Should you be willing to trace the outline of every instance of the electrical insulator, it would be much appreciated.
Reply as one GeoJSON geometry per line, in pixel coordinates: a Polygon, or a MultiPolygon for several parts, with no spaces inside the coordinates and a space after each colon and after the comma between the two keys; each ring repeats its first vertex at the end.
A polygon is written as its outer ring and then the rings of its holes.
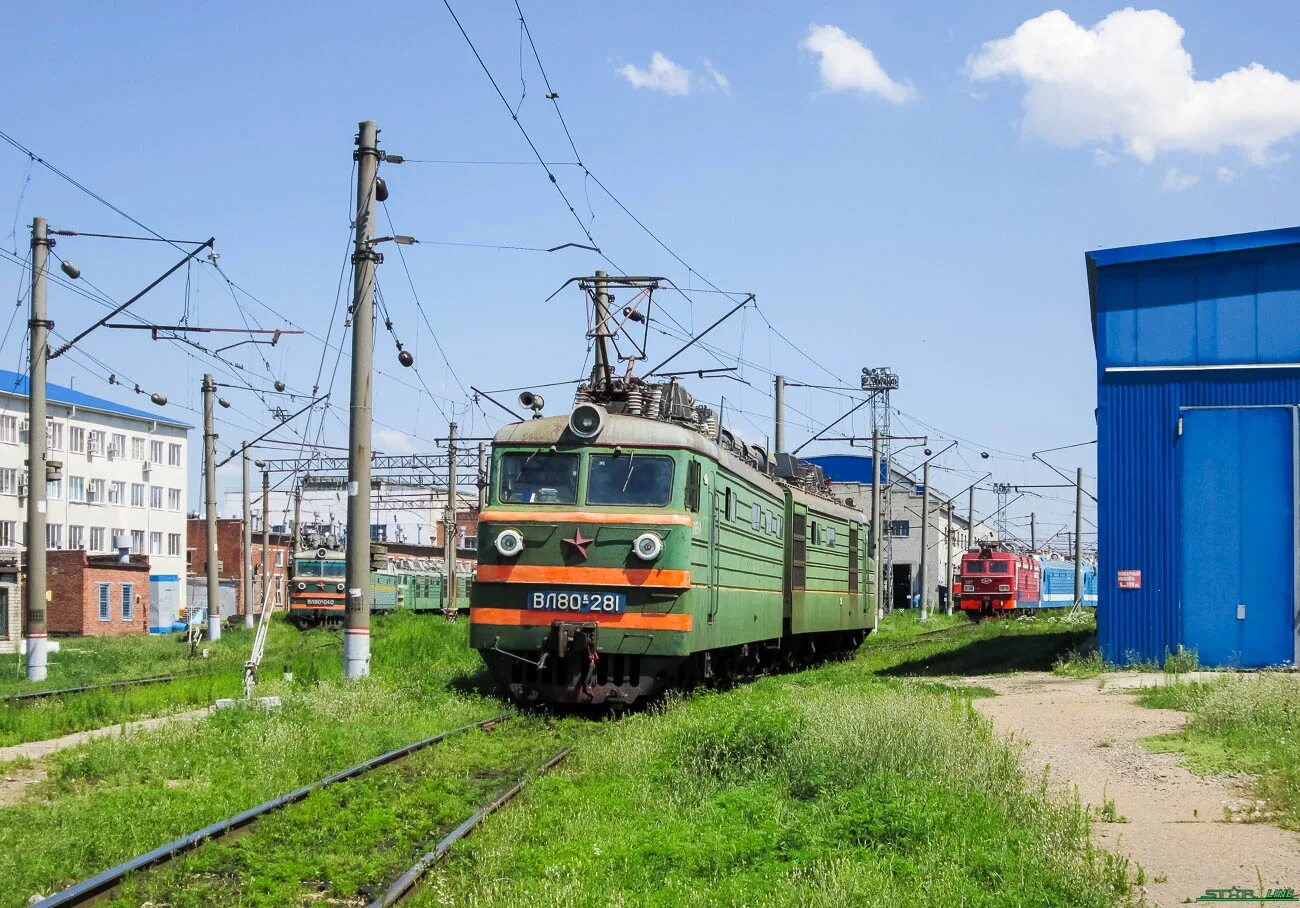
{"type": "Polygon", "coordinates": [[[404,349],[398,352],[398,360],[401,365],[405,367],[412,367],[414,360],[413,355],[407,350],[404,349]]]}

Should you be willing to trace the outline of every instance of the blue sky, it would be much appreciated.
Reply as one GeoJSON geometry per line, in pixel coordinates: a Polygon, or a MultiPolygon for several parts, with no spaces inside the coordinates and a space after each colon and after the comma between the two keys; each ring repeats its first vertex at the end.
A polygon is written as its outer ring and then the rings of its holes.
{"type": "MultiPolygon", "coordinates": [[[[723,357],[741,355],[745,384],[717,379],[695,385],[702,399],[726,396],[739,432],[755,439],[770,432],[770,369],[807,382],[854,381],[861,365],[889,364],[903,376],[894,430],[963,440],[936,486],[955,491],[990,466],[1007,482],[1047,482],[1023,454],[1094,437],[1095,373],[1082,254],[1092,248],[1293,225],[1298,59],[1286,35],[1295,13],[1282,4],[1161,4],[1159,11],[1126,16],[1111,4],[1046,5],[829,3],[529,3],[523,9],[584,164],[699,274],[668,255],[573,165],[553,169],[604,252],[625,271],[756,293],[762,313],[739,314],[710,337],[723,357]],[[1219,79],[1254,62],[1263,68],[1219,79]]],[[[379,120],[384,148],[412,159],[529,162],[530,152],[442,4],[393,2],[364,14],[338,2],[296,7],[229,3],[189,9],[133,4],[71,4],[11,9],[5,28],[3,129],[153,228],[183,239],[215,236],[225,272],[269,307],[242,298],[247,316],[273,328],[285,317],[322,335],[329,327],[347,241],[352,137],[359,118],[379,120]]],[[[437,242],[547,247],[586,239],[537,164],[412,164],[385,167],[394,227],[425,242],[405,251],[416,290],[456,376],[437,353],[392,246],[379,277],[399,337],[416,354],[420,377],[399,367],[382,327],[377,347],[376,446],[391,451],[426,449],[454,412],[466,431],[482,435],[497,423],[466,403],[459,385],[492,389],[575,378],[584,354],[582,301],[573,291],[543,302],[566,279],[602,266],[589,252],[540,253],[441,245],[437,242]],[[420,378],[441,398],[435,405],[419,389],[420,378]]],[[[526,43],[521,83],[519,20],[512,1],[452,4],[536,144],[551,162],[574,160],[526,43]]],[[[134,232],[132,225],[38,166],[0,145],[0,246],[24,255],[29,218],[87,231],[134,232]]],[[[100,332],[84,342],[86,353],[172,401],[171,415],[195,420],[202,363],[134,332],[100,332]]],[[[67,237],[57,248],[108,294],[123,300],[176,259],[170,247],[67,237]]],[[[242,324],[226,283],[206,264],[190,274],[190,322],[221,327],[242,324]]],[[[301,391],[314,385],[323,347],[312,337],[289,337],[266,355],[273,373],[301,391]]],[[[255,394],[232,390],[221,445],[260,431],[270,417],[255,394]]],[[[841,412],[843,396],[792,390],[792,439],[841,412]]],[[[666,310],[697,331],[726,310],[723,297],[661,298],[666,310]]],[[[137,310],[152,321],[177,321],[187,301],[180,277],[146,297],[137,310]]],[[[50,316],[69,332],[98,317],[99,307],[56,286],[50,316]]],[[[113,397],[102,370],[61,359],[50,378],[113,397]]],[[[1012,511],[1065,521],[1068,504],[1026,497],[1012,511]]],[[[20,368],[21,312],[0,353],[5,366],[20,368]]],[[[229,354],[257,374],[268,370],[247,346],[229,354]]],[[[335,386],[338,417],[345,419],[346,359],[335,386]]],[[[0,257],[0,280],[21,285],[21,269],[0,257]]],[[[324,441],[341,443],[343,421],[329,416],[324,441]]],[[[682,357],[682,367],[718,365],[702,351],[682,357]]],[[[548,391],[551,413],[569,404],[563,388],[548,391]]]]}

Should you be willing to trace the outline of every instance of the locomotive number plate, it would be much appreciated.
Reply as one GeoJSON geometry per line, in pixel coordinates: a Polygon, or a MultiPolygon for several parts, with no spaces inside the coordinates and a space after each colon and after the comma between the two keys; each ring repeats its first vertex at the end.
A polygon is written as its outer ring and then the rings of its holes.
{"type": "Polygon", "coordinates": [[[333,606],[339,604],[339,600],[324,598],[309,597],[299,601],[306,605],[317,606],[333,606]]]}
{"type": "Polygon", "coordinates": [[[532,592],[528,596],[528,609],[533,610],[542,610],[572,612],[607,613],[624,613],[626,609],[626,595],[619,593],[545,590],[532,592]]]}

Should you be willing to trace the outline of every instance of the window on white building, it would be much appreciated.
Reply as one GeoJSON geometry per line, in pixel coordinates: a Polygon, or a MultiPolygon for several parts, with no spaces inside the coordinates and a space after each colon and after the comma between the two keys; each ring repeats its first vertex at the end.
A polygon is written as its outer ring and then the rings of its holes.
{"type": "Polygon", "coordinates": [[[47,525],[47,548],[52,549],[63,549],[63,525],[52,523],[47,525]]]}
{"type": "Polygon", "coordinates": [[[106,531],[104,527],[90,527],[90,541],[89,550],[96,552],[102,552],[107,550],[106,539],[106,531]]]}
{"type": "Polygon", "coordinates": [[[18,545],[16,521],[8,520],[0,521],[0,546],[6,547],[18,545]]]}
{"type": "Polygon", "coordinates": [[[74,453],[85,453],[85,431],[83,427],[69,426],[69,452],[74,453]]]}
{"type": "Polygon", "coordinates": [[[141,530],[131,530],[131,552],[137,554],[143,554],[145,550],[145,531],[141,530]]]}
{"type": "Polygon", "coordinates": [[[145,459],[145,438],[138,436],[132,436],[131,441],[131,456],[133,460],[142,461],[145,459]]]}
{"type": "Polygon", "coordinates": [[[168,489],[168,509],[175,512],[182,511],[182,490],[174,488],[168,489]]]}
{"type": "Polygon", "coordinates": [[[133,584],[129,583],[122,583],[120,593],[121,620],[125,621],[129,621],[133,620],[133,609],[134,601],[133,584]]]}
{"type": "Polygon", "coordinates": [[[68,548],[71,550],[80,550],[85,548],[84,526],[76,525],[68,525],[68,548]]]}
{"type": "Polygon", "coordinates": [[[116,540],[120,537],[126,536],[126,530],[123,528],[114,528],[108,543],[108,547],[110,551],[114,550],[116,546],[116,540]]]}
{"type": "Polygon", "coordinates": [[[161,532],[150,532],[149,537],[149,554],[154,555],[162,555],[163,535],[161,532]]]}
{"type": "MultiPolygon", "coordinates": [[[[108,486],[108,503],[117,505],[124,504],[126,483],[122,481],[112,481],[108,486]]],[[[104,480],[101,479],[97,480],[92,480],[92,485],[98,485],[97,495],[99,496],[97,500],[103,501],[104,487],[104,480]]]]}
{"type": "Polygon", "coordinates": [[[106,433],[102,430],[90,430],[88,436],[88,441],[87,454],[102,455],[106,453],[106,433]]]}
{"type": "Polygon", "coordinates": [[[160,440],[152,440],[150,443],[150,461],[156,464],[162,464],[164,455],[164,442],[160,440]]]}
{"type": "Polygon", "coordinates": [[[182,554],[182,538],[180,533],[168,533],[168,556],[178,556],[182,554]]]}
{"type": "Polygon", "coordinates": [[[181,466],[182,462],[182,446],[178,443],[170,443],[168,446],[168,464],[171,466],[181,466]]]}
{"type": "Polygon", "coordinates": [[[17,494],[17,468],[0,468],[0,494],[14,495],[17,494]]]}
{"type": "Polygon", "coordinates": [[[114,458],[125,459],[127,452],[127,438],[125,434],[117,433],[111,435],[109,454],[114,458]]]}
{"type": "Polygon", "coordinates": [[[0,415],[0,442],[17,443],[18,439],[17,427],[18,423],[17,417],[13,415],[0,415]]]}
{"type": "Polygon", "coordinates": [[[145,507],[145,496],[146,488],[144,484],[138,483],[131,483],[131,506],[139,508],[145,507]]]}
{"type": "Polygon", "coordinates": [[[160,510],[163,508],[163,495],[164,489],[160,486],[150,486],[150,508],[160,510]]]}
{"type": "Polygon", "coordinates": [[[47,480],[47,489],[46,498],[52,500],[61,500],[63,496],[63,484],[61,479],[47,480]]]}
{"type": "Polygon", "coordinates": [[[85,481],[84,477],[78,476],[68,476],[68,500],[72,502],[81,502],[85,501],[85,481]]]}
{"type": "Polygon", "coordinates": [[[64,423],[55,421],[47,421],[47,445],[50,450],[63,450],[63,445],[64,423]]]}

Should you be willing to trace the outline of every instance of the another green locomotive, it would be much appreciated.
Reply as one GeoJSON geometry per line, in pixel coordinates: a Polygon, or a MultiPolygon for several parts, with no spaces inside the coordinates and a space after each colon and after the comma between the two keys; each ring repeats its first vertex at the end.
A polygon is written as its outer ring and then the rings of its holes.
{"type": "Polygon", "coordinates": [[[515,699],[573,703],[630,703],[655,691],[719,677],[743,676],[768,667],[791,667],[857,648],[874,625],[873,569],[863,514],[832,497],[819,470],[784,454],[771,457],[760,446],[744,444],[717,426],[716,416],[676,384],[606,379],[579,388],[579,402],[568,417],[539,418],[506,426],[493,438],[490,501],[479,523],[479,567],[471,605],[471,642],[515,699]]]}

